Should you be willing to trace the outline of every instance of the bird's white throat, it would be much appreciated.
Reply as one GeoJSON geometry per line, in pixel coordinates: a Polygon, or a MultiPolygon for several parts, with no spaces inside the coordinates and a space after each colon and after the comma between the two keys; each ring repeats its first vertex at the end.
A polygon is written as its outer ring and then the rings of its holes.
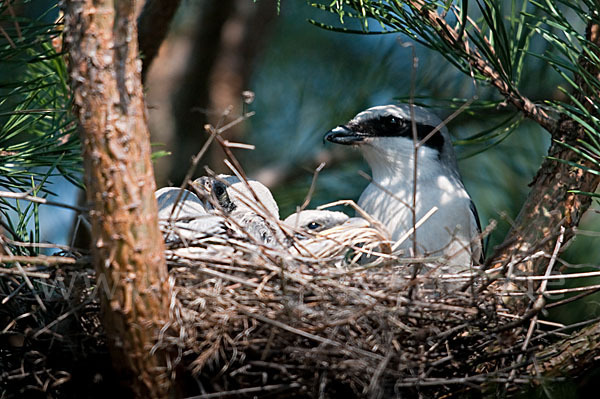
{"type": "MultiPolygon", "coordinates": [[[[439,209],[417,231],[418,253],[434,253],[449,244],[449,231],[462,235],[465,222],[471,220],[468,212],[470,199],[459,178],[451,170],[441,167],[436,150],[426,147],[420,147],[415,163],[412,140],[395,138],[376,138],[372,142],[360,147],[361,151],[371,168],[373,181],[365,190],[359,200],[359,205],[370,214],[387,226],[393,240],[397,240],[435,206],[439,209]],[[417,168],[417,181],[414,185],[414,172],[415,164],[417,168]],[[416,188],[416,196],[412,195],[416,188]]],[[[400,248],[412,248],[412,242],[408,239],[400,248]]]]}
{"type": "Polygon", "coordinates": [[[438,159],[439,153],[434,149],[424,146],[419,147],[415,163],[415,153],[413,140],[407,138],[387,137],[373,138],[368,140],[359,147],[364,157],[371,168],[374,181],[380,184],[389,185],[404,185],[412,187],[413,183],[414,169],[416,163],[418,174],[418,182],[425,181],[436,177],[444,170],[440,170],[438,159]]]}

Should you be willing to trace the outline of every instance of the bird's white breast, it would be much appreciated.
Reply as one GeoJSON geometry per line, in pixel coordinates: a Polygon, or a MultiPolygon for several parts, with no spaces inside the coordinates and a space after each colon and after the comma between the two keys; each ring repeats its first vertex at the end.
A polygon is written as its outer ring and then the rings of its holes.
{"type": "MultiPolygon", "coordinates": [[[[473,224],[469,196],[458,178],[442,171],[432,172],[435,168],[427,164],[434,161],[426,156],[421,158],[418,168],[419,172],[417,178],[414,221],[412,211],[414,190],[412,168],[399,168],[395,171],[390,170],[390,163],[387,163],[385,173],[377,170],[377,164],[371,163],[374,181],[364,191],[359,200],[359,206],[383,223],[388,228],[393,240],[397,240],[413,227],[413,223],[417,222],[435,206],[439,209],[416,230],[417,254],[437,254],[454,255],[455,262],[467,265],[471,263],[470,240],[477,233],[473,231],[473,224]]],[[[413,247],[413,242],[410,238],[398,246],[409,253],[413,247]]]]}

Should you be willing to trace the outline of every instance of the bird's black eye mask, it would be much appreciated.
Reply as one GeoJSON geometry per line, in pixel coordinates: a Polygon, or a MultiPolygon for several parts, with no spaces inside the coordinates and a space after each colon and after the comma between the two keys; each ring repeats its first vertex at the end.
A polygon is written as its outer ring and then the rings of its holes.
{"type": "MultiPolygon", "coordinates": [[[[346,127],[355,132],[360,132],[361,136],[372,137],[405,137],[413,140],[412,122],[392,115],[384,115],[375,119],[371,119],[355,123],[349,123],[346,127]]],[[[440,131],[436,131],[423,145],[441,152],[444,145],[444,138],[440,131]]],[[[422,140],[430,134],[436,128],[433,126],[416,123],[416,131],[418,140],[422,140]]]]}

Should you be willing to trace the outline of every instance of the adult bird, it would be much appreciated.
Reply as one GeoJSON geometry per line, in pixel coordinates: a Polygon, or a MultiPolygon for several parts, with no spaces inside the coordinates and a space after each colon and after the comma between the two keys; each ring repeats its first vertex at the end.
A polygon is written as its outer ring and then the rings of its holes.
{"type": "Polygon", "coordinates": [[[438,210],[416,229],[416,234],[398,245],[408,255],[416,248],[414,255],[445,255],[452,271],[459,271],[482,261],[483,251],[480,236],[481,230],[476,209],[462,182],[448,131],[439,118],[421,107],[405,105],[385,105],[370,108],[358,114],[346,124],[338,126],[327,133],[324,138],[333,143],[355,146],[359,149],[372,170],[372,180],[359,198],[358,205],[368,213],[386,226],[394,241],[404,235],[433,208],[438,210]]]}

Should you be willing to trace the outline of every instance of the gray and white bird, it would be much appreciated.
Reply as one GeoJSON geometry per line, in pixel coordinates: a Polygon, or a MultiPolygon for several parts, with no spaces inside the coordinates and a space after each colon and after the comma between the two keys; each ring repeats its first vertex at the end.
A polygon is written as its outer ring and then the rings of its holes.
{"type": "Polygon", "coordinates": [[[215,177],[205,176],[199,178],[194,181],[195,187],[213,196],[222,211],[228,214],[235,212],[253,212],[261,214],[264,216],[279,219],[279,208],[269,189],[261,183],[255,180],[248,179],[248,185],[235,176],[220,174],[215,177]],[[256,197],[260,203],[257,203],[256,197]]]}
{"type": "MultiPolygon", "coordinates": [[[[370,108],[358,114],[346,124],[338,126],[327,133],[324,138],[330,142],[358,147],[372,170],[372,181],[359,197],[358,205],[368,213],[386,226],[393,240],[397,240],[413,227],[413,214],[411,210],[414,189],[415,149],[413,137],[413,121],[418,139],[415,209],[417,222],[435,206],[439,209],[416,230],[416,255],[444,255],[450,258],[448,264],[454,273],[482,260],[481,230],[476,209],[462,182],[449,134],[439,118],[421,107],[405,105],[384,105],[370,108]]],[[[413,247],[412,239],[407,239],[398,247],[409,253],[413,247]]]]}
{"type": "Polygon", "coordinates": [[[389,247],[389,237],[386,231],[380,229],[380,224],[373,226],[367,220],[357,217],[352,218],[341,212],[325,210],[304,210],[286,217],[283,224],[290,227],[295,231],[294,237],[299,241],[292,242],[289,252],[303,256],[307,256],[314,260],[324,259],[326,263],[333,260],[336,267],[346,266],[350,263],[370,263],[374,261],[380,262],[384,260],[366,254],[382,253],[382,249],[389,247]]]}
{"type": "Polygon", "coordinates": [[[165,187],[156,191],[155,195],[158,205],[158,214],[159,222],[163,227],[166,230],[164,234],[167,241],[175,239],[174,234],[178,235],[182,238],[188,240],[204,236],[218,234],[224,232],[224,219],[220,216],[209,214],[206,209],[204,203],[191,191],[177,187],[165,187]]]}
{"type": "Polygon", "coordinates": [[[194,181],[194,185],[201,193],[212,196],[214,206],[223,214],[233,220],[232,229],[237,232],[239,226],[243,231],[237,233],[246,233],[257,241],[269,246],[278,246],[285,238],[281,230],[275,221],[279,221],[279,210],[277,204],[268,188],[256,180],[248,180],[248,185],[235,176],[225,175],[218,175],[216,178],[205,176],[199,178],[194,181]]]}
{"type": "Polygon", "coordinates": [[[236,207],[229,196],[227,190],[227,185],[223,182],[215,179],[215,178],[207,176],[203,176],[193,181],[192,187],[194,190],[202,200],[206,209],[213,211],[218,210],[226,214],[230,214],[236,207]]]}
{"type": "Polygon", "coordinates": [[[284,224],[297,229],[309,232],[319,232],[342,224],[348,220],[349,216],[342,212],[325,210],[302,210],[302,211],[289,215],[283,222],[284,224]]]}

